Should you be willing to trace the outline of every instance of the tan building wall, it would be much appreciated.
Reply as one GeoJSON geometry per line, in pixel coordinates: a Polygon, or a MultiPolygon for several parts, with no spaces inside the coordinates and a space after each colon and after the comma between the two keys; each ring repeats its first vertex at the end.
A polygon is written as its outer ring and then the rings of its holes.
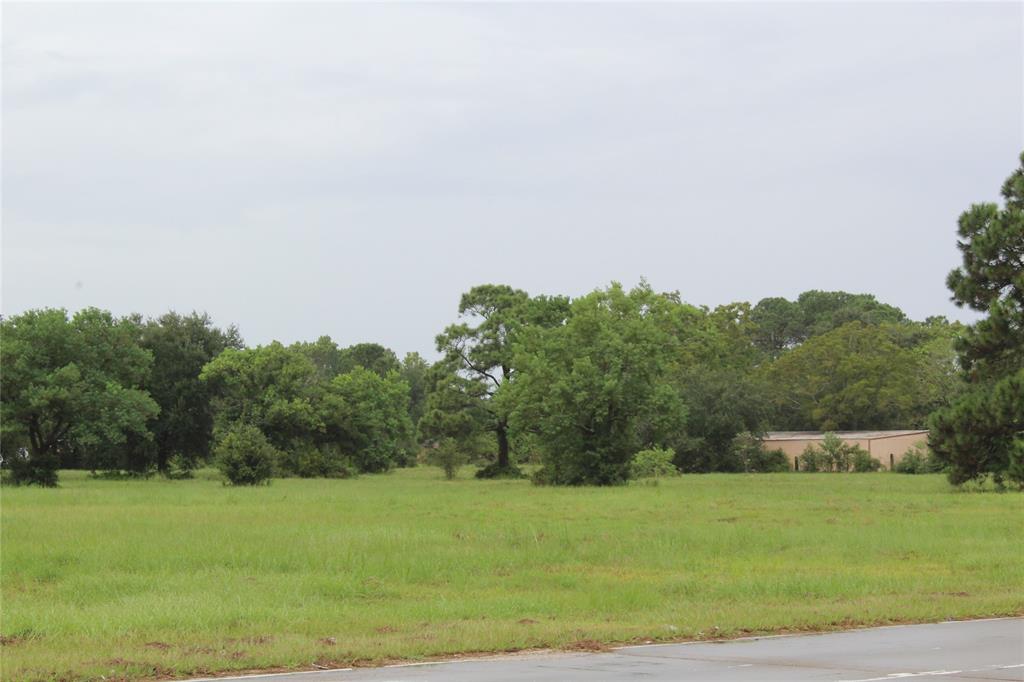
{"type": "MultiPolygon", "coordinates": [[[[857,445],[865,450],[887,470],[900,461],[907,450],[918,442],[927,442],[928,431],[894,431],[892,432],[839,432],[835,433],[846,443],[857,445]]],[[[763,441],[765,448],[769,450],[782,450],[795,468],[797,458],[811,444],[820,445],[824,434],[813,433],[801,434],[789,434],[769,433],[763,441]]]]}
{"type": "Polygon", "coordinates": [[[870,440],[871,445],[869,452],[874,458],[880,461],[885,469],[889,469],[896,464],[900,462],[906,452],[917,443],[926,444],[928,432],[924,431],[914,434],[907,434],[875,439],[870,440]]]}

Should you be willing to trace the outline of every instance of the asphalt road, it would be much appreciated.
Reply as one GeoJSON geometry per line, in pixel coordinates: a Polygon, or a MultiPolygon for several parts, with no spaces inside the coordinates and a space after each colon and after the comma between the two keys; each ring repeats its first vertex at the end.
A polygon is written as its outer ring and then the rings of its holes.
{"type": "Polygon", "coordinates": [[[1015,618],[887,627],[814,635],[763,637],[716,643],[696,643],[631,646],[600,653],[536,653],[435,663],[258,676],[258,682],[322,682],[389,681],[466,682],[480,680],[508,682],[545,681],[672,680],[729,681],[809,681],[882,682],[890,680],[979,680],[1024,681],[1024,619],[1015,618]]]}

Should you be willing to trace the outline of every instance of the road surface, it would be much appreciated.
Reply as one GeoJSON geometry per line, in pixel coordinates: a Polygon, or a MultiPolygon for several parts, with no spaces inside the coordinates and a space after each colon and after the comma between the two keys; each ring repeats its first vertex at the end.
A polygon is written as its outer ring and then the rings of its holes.
{"type": "Polygon", "coordinates": [[[753,638],[716,643],[663,644],[622,647],[599,653],[568,653],[548,652],[385,667],[249,676],[255,682],[465,682],[481,680],[504,682],[541,682],[633,680],[668,681],[809,681],[884,682],[891,680],[950,681],[977,680],[1024,681],[1024,618],[1009,618],[876,628],[823,634],[753,638]]]}

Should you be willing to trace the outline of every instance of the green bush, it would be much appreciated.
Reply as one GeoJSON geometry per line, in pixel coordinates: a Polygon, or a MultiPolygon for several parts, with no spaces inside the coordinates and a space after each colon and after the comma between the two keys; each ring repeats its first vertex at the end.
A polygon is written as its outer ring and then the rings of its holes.
{"type": "Polygon", "coordinates": [[[274,473],[278,453],[269,443],[261,431],[252,425],[237,423],[220,435],[214,449],[214,456],[217,468],[232,485],[258,485],[268,483],[274,473]]]}
{"type": "Polygon", "coordinates": [[[1021,490],[1024,490],[1024,437],[1017,437],[1012,443],[1008,458],[1008,465],[1006,473],[1006,477],[1021,490]]]}
{"type": "Polygon", "coordinates": [[[196,461],[180,454],[176,454],[168,459],[167,468],[164,474],[168,479],[176,480],[189,479],[194,477],[193,471],[196,465],[196,461]]]}
{"type": "Polygon", "coordinates": [[[944,466],[927,447],[923,442],[919,442],[907,449],[900,461],[896,463],[894,470],[898,473],[911,474],[917,474],[938,473],[944,471],[944,466]]]}
{"type": "Polygon", "coordinates": [[[299,442],[278,453],[277,466],[280,474],[305,478],[325,477],[330,478],[348,478],[355,475],[355,468],[350,458],[345,455],[339,446],[331,444],[323,444],[318,446],[310,443],[299,442]]]}
{"type": "Polygon", "coordinates": [[[446,479],[450,480],[454,479],[460,467],[467,463],[468,457],[456,439],[448,437],[442,439],[424,452],[426,461],[443,469],[446,479]]]}
{"type": "Polygon", "coordinates": [[[864,472],[877,471],[881,465],[866,451],[858,445],[846,443],[834,433],[825,433],[820,445],[809,444],[802,454],[798,458],[799,470],[809,472],[864,472]]]}
{"type": "Polygon", "coordinates": [[[782,449],[768,450],[762,449],[751,454],[746,461],[747,471],[753,473],[773,473],[786,472],[791,471],[790,460],[782,449]]]}
{"type": "Polygon", "coordinates": [[[821,449],[817,447],[813,444],[809,444],[805,449],[798,457],[798,467],[801,472],[820,472],[831,471],[831,457],[821,449]]]}
{"type": "Polygon", "coordinates": [[[881,464],[878,460],[874,458],[866,451],[856,445],[851,457],[852,471],[859,473],[875,472],[881,468],[881,464]]]}
{"type": "Polygon", "coordinates": [[[530,480],[534,485],[541,486],[555,485],[555,481],[550,468],[541,466],[535,470],[530,476],[530,480]]]}
{"type": "Polygon", "coordinates": [[[853,451],[857,446],[849,446],[839,437],[835,433],[829,432],[824,434],[820,447],[827,457],[825,463],[830,466],[827,470],[838,472],[845,472],[849,470],[853,451]]]}
{"type": "Polygon", "coordinates": [[[55,455],[44,457],[33,456],[25,447],[15,449],[11,454],[4,453],[3,468],[9,471],[9,482],[15,485],[37,485],[45,487],[56,487],[58,480],[58,457],[55,455]]]}
{"type": "Polygon", "coordinates": [[[744,432],[737,435],[732,442],[732,457],[738,464],[737,471],[743,471],[749,473],[762,473],[785,472],[790,470],[789,459],[782,450],[766,450],[760,438],[748,432],[744,432]]]}
{"type": "Polygon", "coordinates": [[[673,463],[675,455],[673,450],[661,448],[654,448],[637,452],[633,457],[630,463],[630,474],[633,479],[650,478],[656,478],[679,475],[679,471],[673,463]]]}

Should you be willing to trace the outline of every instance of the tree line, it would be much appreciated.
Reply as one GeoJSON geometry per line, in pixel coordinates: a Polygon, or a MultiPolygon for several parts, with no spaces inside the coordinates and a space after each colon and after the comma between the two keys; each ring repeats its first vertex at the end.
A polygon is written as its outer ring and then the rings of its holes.
{"type": "Polygon", "coordinates": [[[0,396],[4,465],[19,479],[53,485],[59,467],[142,475],[157,472],[171,477],[182,476],[211,459],[215,445],[243,425],[251,426],[273,448],[275,473],[280,475],[327,476],[380,471],[410,463],[415,451],[414,419],[421,408],[427,362],[413,352],[400,361],[391,350],[370,342],[341,349],[328,338],[285,346],[277,342],[247,349],[236,328],[218,329],[206,314],[182,315],[172,312],[148,321],[136,315],[117,318],[107,311],[90,308],[70,316],[62,309],[35,310],[0,321],[0,396]]]}
{"type": "Polygon", "coordinates": [[[205,314],[118,317],[99,309],[30,311],[0,321],[0,400],[4,465],[17,480],[53,484],[60,467],[180,476],[213,459],[237,482],[259,482],[271,475],[344,476],[431,461],[451,471],[465,462],[478,463],[480,477],[521,477],[520,463],[535,462],[535,481],[553,484],[616,484],[630,478],[638,452],[663,454],[679,472],[762,471],[765,460],[752,445],[765,430],[855,430],[932,427],[931,448],[955,484],[986,476],[1024,482],[1024,171],[1018,169],[1003,186],[1004,206],[977,204],[960,216],[959,233],[963,264],[947,279],[955,301],[987,315],[970,327],[935,316],[919,322],[868,294],[811,290],[792,300],[776,297],[709,308],[686,303],[678,292],[656,292],[645,281],[630,289],[615,283],[580,297],[534,296],[507,285],[481,284],[462,295],[456,320],[435,338],[440,359],[431,363],[413,352],[402,358],[377,343],[340,347],[326,335],[313,342],[246,347],[235,327],[217,328],[205,314]]]}
{"type": "Polygon", "coordinates": [[[558,483],[611,483],[625,480],[631,455],[646,447],[668,447],[684,472],[744,470],[734,439],[739,433],[778,429],[918,427],[956,388],[953,341],[959,326],[937,318],[920,324],[866,295],[811,291],[790,302],[780,299],[708,309],[685,304],[676,293],[657,293],[644,283],[628,291],[617,283],[577,299],[531,295],[503,284],[476,286],[461,298],[458,321],[436,337],[441,359],[431,364],[413,352],[400,361],[392,350],[370,342],[342,348],[325,336],[314,342],[246,347],[234,326],[219,330],[206,315],[170,313],[150,320],[89,308],[70,315],[59,309],[30,311],[2,321],[3,452],[10,467],[30,459],[33,478],[52,481],[58,467],[179,476],[210,460],[220,439],[238,443],[245,424],[244,448],[270,447],[279,475],[340,476],[410,465],[423,448],[430,459],[486,462],[480,476],[517,476],[523,459],[547,462],[545,476],[558,483]]]}

